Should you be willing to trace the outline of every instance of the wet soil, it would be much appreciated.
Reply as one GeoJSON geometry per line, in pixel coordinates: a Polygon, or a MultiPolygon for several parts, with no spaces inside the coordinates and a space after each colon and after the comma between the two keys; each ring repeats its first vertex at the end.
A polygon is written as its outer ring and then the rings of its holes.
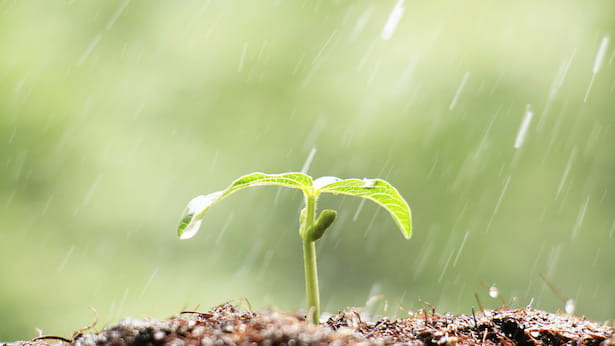
{"type": "Polygon", "coordinates": [[[185,312],[164,321],[126,319],[115,325],[96,332],[77,331],[73,337],[62,340],[58,337],[40,337],[30,341],[18,342],[12,345],[39,346],[60,343],[82,346],[107,345],[409,345],[615,345],[615,328],[570,315],[555,314],[529,308],[514,310],[503,309],[478,312],[472,315],[443,315],[430,311],[420,310],[414,313],[409,313],[407,318],[395,320],[384,319],[368,321],[356,310],[351,309],[339,312],[317,326],[306,323],[304,315],[293,312],[265,311],[257,312],[243,311],[227,302],[206,312],[185,312]]]}

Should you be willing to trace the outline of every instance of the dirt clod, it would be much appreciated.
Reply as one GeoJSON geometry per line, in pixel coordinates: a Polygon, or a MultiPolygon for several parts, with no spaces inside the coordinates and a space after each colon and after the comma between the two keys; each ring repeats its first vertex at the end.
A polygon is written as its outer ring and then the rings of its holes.
{"type": "MultiPolygon", "coordinates": [[[[357,310],[350,309],[340,312],[318,326],[307,324],[303,315],[295,312],[262,311],[258,312],[241,311],[227,302],[206,312],[184,312],[177,316],[164,321],[126,319],[113,326],[96,333],[77,334],[70,342],[61,342],[77,346],[122,345],[323,345],[593,345],[615,346],[615,328],[573,316],[549,313],[532,309],[507,310],[503,309],[487,311],[468,316],[464,315],[438,314],[421,310],[403,319],[394,320],[382,319],[375,321],[365,320],[357,310]]],[[[37,340],[14,343],[20,346],[40,346],[59,341],[51,339],[37,338],[37,340]]]]}

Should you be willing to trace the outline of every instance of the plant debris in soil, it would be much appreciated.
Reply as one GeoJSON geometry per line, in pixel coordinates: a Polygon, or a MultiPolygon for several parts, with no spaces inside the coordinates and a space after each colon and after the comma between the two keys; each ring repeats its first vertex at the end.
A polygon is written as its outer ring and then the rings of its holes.
{"type": "Polygon", "coordinates": [[[615,346],[615,328],[570,315],[555,314],[529,308],[514,310],[501,309],[484,311],[469,315],[438,314],[433,311],[420,310],[403,319],[394,320],[384,319],[368,322],[355,308],[341,311],[319,325],[306,324],[305,316],[296,312],[265,311],[259,312],[241,311],[228,302],[205,312],[183,312],[177,316],[164,321],[125,319],[113,326],[96,333],[85,333],[79,329],[71,339],[49,336],[38,337],[30,341],[16,342],[11,345],[36,346],[47,345],[53,341],[78,346],[111,345],[378,345],[609,345],[615,346]]]}

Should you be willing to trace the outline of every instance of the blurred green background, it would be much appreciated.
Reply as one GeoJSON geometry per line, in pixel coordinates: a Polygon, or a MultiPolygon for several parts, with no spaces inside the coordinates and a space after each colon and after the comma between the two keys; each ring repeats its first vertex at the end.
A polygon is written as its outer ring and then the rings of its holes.
{"type": "Polygon", "coordinates": [[[188,241],[177,240],[176,225],[186,204],[193,196],[223,189],[236,177],[255,171],[273,173],[301,170],[312,149],[316,151],[308,173],[315,176],[380,177],[389,180],[412,205],[415,236],[405,242],[388,214],[374,204],[342,196],[322,197],[321,207],[337,208],[341,217],[318,245],[321,295],[324,311],[363,305],[371,295],[383,294],[389,303],[388,316],[403,316],[399,304],[412,311],[422,307],[419,296],[443,312],[470,313],[476,291],[488,308],[500,306],[480,283],[495,284],[507,301],[516,297],[513,307],[533,306],[554,312],[565,305],[538,276],[544,272],[566,296],[576,300],[576,314],[603,321],[615,317],[615,113],[615,3],[611,1],[490,1],[257,1],[52,1],[4,0],[0,4],[0,341],[36,337],[35,327],[46,333],[67,336],[93,319],[88,305],[98,310],[100,327],[128,316],[166,318],[185,308],[207,307],[247,297],[255,308],[304,309],[303,264],[297,226],[302,199],[300,191],[265,187],[239,192],[212,209],[200,234],[188,241]],[[396,6],[406,9],[388,38],[385,26],[396,6]],[[524,117],[530,120],[523,141],[515,148],[524,117]]]}

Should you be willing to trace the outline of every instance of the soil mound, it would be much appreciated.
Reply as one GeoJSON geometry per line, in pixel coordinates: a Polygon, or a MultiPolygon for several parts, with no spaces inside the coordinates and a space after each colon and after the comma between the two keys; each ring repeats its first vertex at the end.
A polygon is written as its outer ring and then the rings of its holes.
{"type": "MultiPolygon", "coordinates": [[[[78,333],[69,340],[59,341],[77,346],[118,345],[611,345],[615,345],[615,328],[573,316],[545,312],[528,308],[515,310],[491,310],[469,315],[438,314],[421,310],[404,319],[367,321],[355,310],[349,309],[332,316],[324,323],[317,326],[306,323],[304,315],[292,312],[264,311],[260,312],[242,311],[227,302],[206,312],[184,312],[177,316],[164,321],[126,319],[113,326],[96,333],[78,333]]],[[[19,342],[12,345],[43,345],[54,341],[54,337],[42,337],[24,342],[19,342]]]]}

